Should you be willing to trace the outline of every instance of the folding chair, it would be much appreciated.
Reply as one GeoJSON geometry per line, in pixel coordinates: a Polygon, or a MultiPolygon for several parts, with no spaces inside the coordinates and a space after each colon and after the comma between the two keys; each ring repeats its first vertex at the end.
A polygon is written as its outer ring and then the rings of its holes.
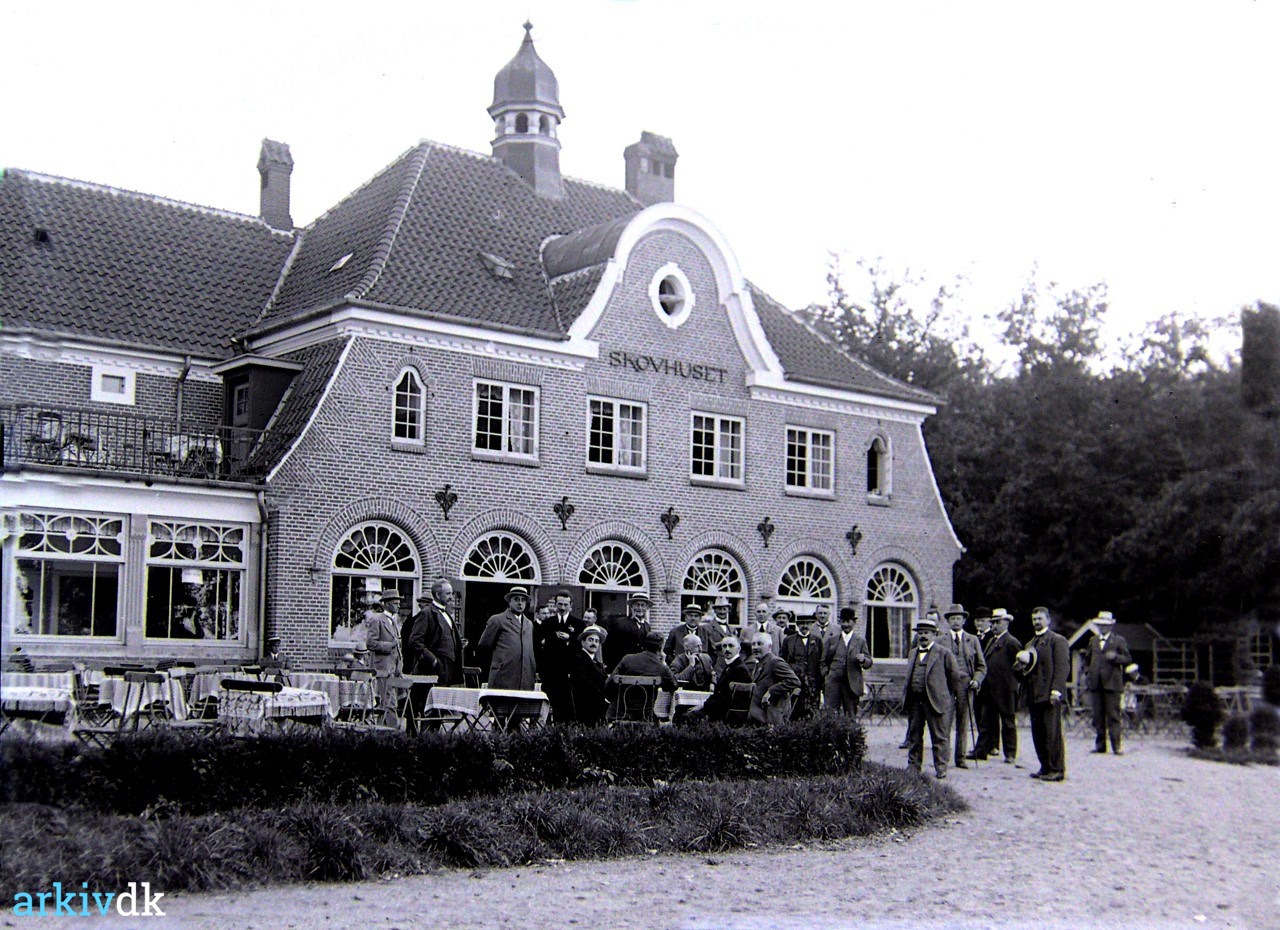
{"type": "Polygon", "coordinates": [[[467,688],[477,689],[480,687],[481,667],[467,666],[464,665],[462,669],[463,673],[463,686],[467,688]]]}
{"type": "Polygon", "coordinates": [[[492,722],[495,729],[501,732],[513,732],[520,729],[536,727],[541,724],[543,711],[546,703],[545,699],[512,697],[483,693],[478,697],[482,717],[487,715],[492,722]]]}
{"type": "Polygon", "coordinates": [[[662,680],[660,676],[643,676],[615,675],[610,680],[611,690],[616,688],[607,711],[606,719],[610,724],[647,723],[656,723],[654,707],[662,680]]]}
{"type": "Polygon", "coordinates": [[[124,676],[125,687],[124,710],[122,714],[121,729],[130,725],[135,733],[140,729],[163,725],[172,717],[167,701],[162,698],[146,699],[147,686],[163,687],[169,679],[160,672],[127,671],[124,676]]]}
{"type": "Polygon", "coordinates": [[[264,681],[230,678],[225,678],[220,682],[223,695],[219,714],[220,720],[224,721],[229,732],[234,732],[238,734],[256,732],[250,723],[258,717],[257,711],[261,705],[262,695],[278,693],[283,690],[283,684],[278,681],[264,681]],[[236,721],[241,721],[240,727],[235,725],[236,721]]]}
{"type": "Polygon", "coordinates": [[[754,684],[749,682],[731,682],[729,686],[730,690],[730,702],[725,717],[726,724],[739,725],[749,722],[749,714],[751,706],[754,684]]]}
{"type": "Polygon", "coordinates": [[[77,738],[86,745],[95,745],[106,749],[118,735],[123,718],[117,716],[110,705],[98,704],[98,687],[87,684],[84,673],[75,675],[73,683],[73,694],[75,721],[72,731],[77,738]]]}

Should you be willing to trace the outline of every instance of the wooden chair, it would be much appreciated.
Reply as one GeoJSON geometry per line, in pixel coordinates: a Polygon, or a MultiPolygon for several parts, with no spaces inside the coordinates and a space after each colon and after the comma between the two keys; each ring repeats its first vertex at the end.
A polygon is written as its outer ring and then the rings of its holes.
{"type": "Polygon", "coordinates": [[[123,677],[125,685],[124,710],[122,714],[121,729],[130,726],[135,733],[140,729],[161,725],[172,717],[167,701],[162,698],[145,699],[148,686],[163,688],[168,680],[163,673],[152,671],[126,671],[123,677]]]}
{"type": "Polygon", "coordinates": [[[464,665],[462,669],[463,673],[463,686],[467,688],[479,689],[481,680],[481,668],[474,666],[466,666],[464,665]]]}
{"type": "Polygon", "coordinates": [[[730,702],[725,717],[725,722],[730,725],[742,725],[748,723],[754,685],[750,682],[731,682],[729,686],[730,690],[730,702]]]}
{"type": "Polygon", "coordinates": [[[605,718],[610,724],[655,723],[654,706],[662,679],[658,676],[644,676],[614,675],[610,679],[611,690],[615,689],[605,718]]]}

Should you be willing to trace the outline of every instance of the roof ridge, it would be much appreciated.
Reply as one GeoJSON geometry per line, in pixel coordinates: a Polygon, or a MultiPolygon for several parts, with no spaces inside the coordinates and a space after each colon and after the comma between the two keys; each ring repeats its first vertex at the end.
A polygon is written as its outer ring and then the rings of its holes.
{"type": "Polygon", "coordinates": [[[757,285],[750,283],[750,287],[772,304],[788,318],[804,328],[828,347],[868,373],[889,384],[935,401],[939,399],[933,393],[900,380],[879,370],[868,362],[858,357],[824,333],[796,312],[787,307],[757,285]]]}
{"type": "Polygon", "coordinates": [[[421,142],[413,145],[401,152],[394,158],[376,171],[363,182],[341,198],[325,211],[315,217],[305,230],[310,230],[315,228],[324,220],[371,185],[378,178],[421,146],[421,142]]]}
{"type": "Polygon", "coordinates": [[[600,182],[580,178],[564,176],[563,181],[572,181],[585,186],[612,193],[623,194],[642,210],[646,205],[624,188],[617,187],[600,182]]]}
{"type": "Polygon", "coordinates": [[[273,234],[295,236],[296,229],[277,229],[271,226],[260,217],[228,210],[108,185],[69,178],[18,168],[5,168],[4,173],[12,173],[34,181],[57,184],[88,191],[132,198],[189,210],[212,216],[260,225],[273,234]]]}
{"type": "Polygon", "coordinates": [[[410,203],[432,152],[431,144],[419,142],[415,157],[417,162],[416,169],[408,171],[395,205],[387,222],[382,236],[378,243],[377,250],[367,272],[347,294],[346,298],[358,300],[364,298],[376,284],[387,264],[397,236],[407,214],[410,203]]]}
{"type": "Polygon", "coordinates": [[[252,329],[260,324],[271,311],[298,254],[306,237],[306,229],[298,231],[293,245],[281,268],[271,292],[262,308],[245,329],[252,329]]]}

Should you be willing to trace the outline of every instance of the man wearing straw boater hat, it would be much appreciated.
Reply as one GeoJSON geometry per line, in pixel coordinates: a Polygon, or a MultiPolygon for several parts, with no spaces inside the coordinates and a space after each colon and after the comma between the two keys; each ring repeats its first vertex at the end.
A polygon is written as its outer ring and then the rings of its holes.
{"type": "Polygon", "coordinates": [[[507,610],[490,617],[478,643],[478,647],[482,652],[489,651],[490,655],[488,684],[491,689],[532,690],[535,683],[535,663],[533,637],[533,622],[526,614],[530,599],[528,589],[522,586],[514,586],[504,596],[508,605],[507,610]]]}
{"type": "Polygon", "coordinates": [[[1062,782],[1065,778],[1066,754],[1062,720],[1070,661],[1068,644],[1064,637],[1050,629],[1051,619],[1048,607],[1035,607],[1032,612],[1032,622],[1035,634],[1030,642],[1017,655],[1014,671],[1022,676],[1028,697],[1032,737],[1041,768],[1030,776],[1046,782],[1062,782]]]}
{"type": "Polygon", "coordinates": [[[915,625],[916,646],[910,651],[904,701],[908,717],[908,767],[922,771],[924,730],[927,724],[930,734],[936,778],[946,779],[950,744],[949,728],[952,720],[955,696],[962,688],[960,670],[955,657],[950,651],[936,644],[937,623],[928,614],[915,625]]]}
{"type": "Polygon", "coordinates": [[[1005,763],[1014,763],[1017,755],[1017,731],[1016,727],[1017,679],[1014,673],[1014,663],[1022,645],[1007,631],[1013,618],[1005,608],[996,608],[991,616],[992,630],[984,649],[987,666],[987,675],[978,694],[979,736],[973,757],[983,760],[1002,747],[1005,763]]]}
{"type": "Polygon", "coordinates": [[[1114,632],[1115,619],[1111,611],[1102,611],[1091,621],[1097,631],[1088,648],[1086,679],[1091,701],[1095,742],[1094,753],[1106,753],[1108,738],[1114,755],[1123,755],[1122,744],[1123,716],[1121,709],[1121,699],[1125,684],[1125,668],[1131,661],[1130,651],[1123,637],[1114,632]]]}

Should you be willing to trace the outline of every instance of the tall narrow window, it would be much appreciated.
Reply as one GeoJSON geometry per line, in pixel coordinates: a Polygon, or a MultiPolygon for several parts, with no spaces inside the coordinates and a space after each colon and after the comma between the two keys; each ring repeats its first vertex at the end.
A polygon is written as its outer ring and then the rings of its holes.
{"type": "Polygon", "coordinates": [[[600,398],[590,398],[588,402],[587,447],[587,463],[589,467],[635,473],[643,473],[646,466],[646,405],[638,403],[600,398]]]}
{"type": "Polygon", "coordinates": [[[504,458],[536,461],[538,454],[538,389],[529,387],[495,382],[477,381],[475,385],[474,410],[474,450],[483,457],[504,458]]]}
{"type": "Polygon", "coordinates": [[[888,497],[890,490],[889,460],[887,444],[882,437],[878,436],[873,439],[868,447],[866,455],[867,489],[867,494],[883,497],[888,497]]]}
{"type": "Polygon", "coordinates": [[[786,487],[792,491],[829,494],[834,489],[834,432],[793,427],[786,427],[786,487]]]}
{"type": "Polygon", "coordinates": [[[743,481],[744,443],[743,438],[744,422],[741,418],[694,413],[691,422],[691,478],[716,483],[741,485],[743,481]]]}
{"type": "Polygon", "coordinates": [[[394,391],[393,428],[393,439],[401,442],[423,443],[425,439],[425,392],[420,378],[414,369],[405,369],[397,380],[394,391]]]}

